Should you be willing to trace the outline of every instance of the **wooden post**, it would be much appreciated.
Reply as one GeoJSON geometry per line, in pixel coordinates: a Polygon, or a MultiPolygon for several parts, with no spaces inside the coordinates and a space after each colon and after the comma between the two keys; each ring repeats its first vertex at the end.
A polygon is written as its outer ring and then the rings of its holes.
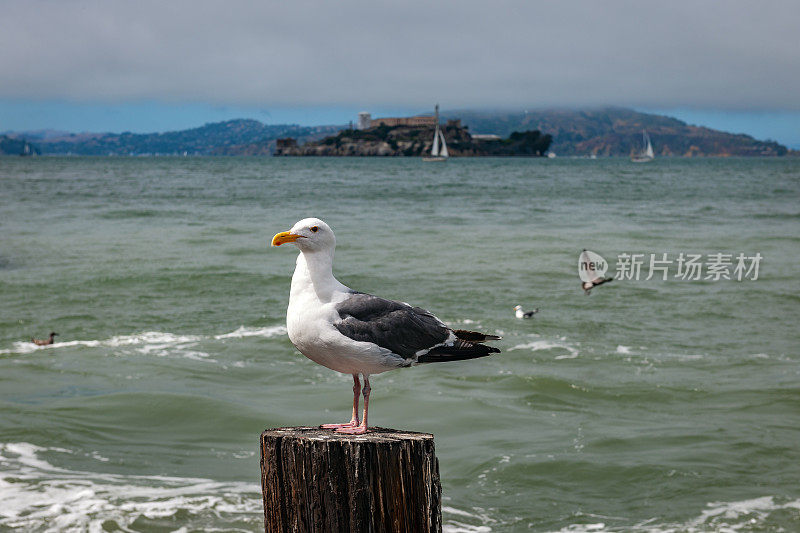
{"type": "Polygon", "coordinates": [[[433,435],[372,427],[366,435],[352,436],[312,427],[272,428],[261,434],[261,472],[266,532],[441,532],[441,491],[438,462],[435,456],[433,435]]]}

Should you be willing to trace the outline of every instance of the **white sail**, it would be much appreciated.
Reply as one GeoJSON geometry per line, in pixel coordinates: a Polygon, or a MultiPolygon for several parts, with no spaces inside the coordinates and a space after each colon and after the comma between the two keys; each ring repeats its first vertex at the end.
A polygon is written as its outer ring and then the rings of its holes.
{"type": "Polygon", "coordinates": [[[645,130],[643,130],[643,150],[632,156],[631,160],[638,163],[647,162],[654,160],[654,152],[650,140],[649,136],[645,130]]]}
{"type": "Polygon", "coordinates": [[[435,110],[435,114],[434,118],[435,128],[431,151],[431,157],[423,157],[423,161],[446,161],[448,157],[448,152],[444,136],[439,124],[439,105],[436,103],[435,110]],[[440,145],[440,140],[441,142],[441,148],[440,145]]]}
{"type": "Polygon", "coordinates": [[[645,157],[654,158],[654,152],[649,137],[645,131],[646,143],[645,157]]]}

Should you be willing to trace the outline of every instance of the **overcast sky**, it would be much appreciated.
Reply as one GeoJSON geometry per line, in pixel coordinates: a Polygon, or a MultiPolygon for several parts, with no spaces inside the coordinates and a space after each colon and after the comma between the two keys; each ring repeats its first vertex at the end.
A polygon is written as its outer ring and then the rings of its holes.
{"type": "Polygon", "coordinates": [[[528,108],[558,106],[624,105],[641,109],[679,109],[724,112],[800,112],[800,2],[794,1],[529,1],[453,1],[411,0],[387,2],[321,1],[79,1],[0,0],[0,119],[16,116],[12,109],[35,114],[36,105],[118,106],[157,105],[165,108],[250,109],[281,117],[284,111],[317,109],[322,117],[332,109],[429,109],[436,100],[445,108],[528,108]]]}

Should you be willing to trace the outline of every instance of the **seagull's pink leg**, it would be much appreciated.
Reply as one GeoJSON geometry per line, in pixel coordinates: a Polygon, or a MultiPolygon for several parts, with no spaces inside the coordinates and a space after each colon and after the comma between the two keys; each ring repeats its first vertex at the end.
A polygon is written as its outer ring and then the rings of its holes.
{"type": "Polygon", "coordinates": [[[363,419],[360,424],[352,427],[343,427],[335,430],[338,432],[349,434],[363,434],[367,432],[368,428],[368,409],[369,397],[371,389],[368,379],[368,375],[364,373],[364,388],[363,386],[364,404],[363,419]]]}
{"type": "Polygon", "coordinates": [[[358,411],[359,401],[359,396],[361,392],[361,385],[359,379],[358,374],[353,374],[354,384],[353,389],[354,395],[352,416],[350,422],[341,424],[324,424],[319,427],[326,429],[330,429],[351,428],[359,425],[358,411]]]}

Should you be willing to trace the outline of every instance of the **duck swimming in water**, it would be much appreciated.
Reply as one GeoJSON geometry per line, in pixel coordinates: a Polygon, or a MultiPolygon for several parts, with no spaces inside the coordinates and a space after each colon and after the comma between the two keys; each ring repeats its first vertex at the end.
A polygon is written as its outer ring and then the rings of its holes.
{"type": "Polygon", "coordinates": [[[55,332],[51,332],[48,339],[36,339],[32,337],[31,340],[34,344],[41,346],[48,345],[50,345],[54,343],[54,336],[56,336],[59,334],[55,332]]]}

